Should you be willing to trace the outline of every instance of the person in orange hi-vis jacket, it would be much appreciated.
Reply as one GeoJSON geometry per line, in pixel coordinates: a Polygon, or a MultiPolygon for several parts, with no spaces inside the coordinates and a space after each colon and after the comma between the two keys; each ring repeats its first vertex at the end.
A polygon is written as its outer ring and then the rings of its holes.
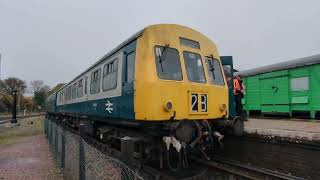
{"type": "Polygon", "coordinates": [[[234,93],[235,105],[236,115],[239,116],[243,116],[243,106],[241,101],[244,96],[245,91],[245,87],[240,75],[237,75],[233,82],[234,82],[234,93]]]}

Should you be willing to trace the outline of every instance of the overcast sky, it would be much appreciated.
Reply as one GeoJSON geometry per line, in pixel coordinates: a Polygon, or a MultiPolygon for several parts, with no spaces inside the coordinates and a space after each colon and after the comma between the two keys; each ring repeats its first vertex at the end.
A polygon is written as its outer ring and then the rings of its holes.
{"type": "Polygon", "coordinates": [[[41,79],[51,87],[60,82],[67,82],[76,76],[118,44],[137,31],[148,25],[162,23],[174,23],[190,27],[203,33],[216,43],[221,55],[233,55],[235,67],[242,70],[296,58],[308,56],[320,53],[320,1],[284,0],[253,1],[239,0],[229,1],[197,0],[189,1],[159,0],[155,1],[147,0],[110,1],[80,0],[0,0],[0,52],[2,56],[1,79],[11,76],[15,76],[27,81],[41,79]]]}

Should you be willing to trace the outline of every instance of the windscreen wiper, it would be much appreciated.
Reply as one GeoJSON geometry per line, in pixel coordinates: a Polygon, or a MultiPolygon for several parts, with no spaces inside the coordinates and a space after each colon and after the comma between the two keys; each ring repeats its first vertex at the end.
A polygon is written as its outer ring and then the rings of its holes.
{"type": "Polygon", "coordinates": [[[161,64],[161,69],[163,73],[163,67],[162,63],[165,59],[165,57],[167,50],[169,46],[169,44],[166,44],[163,48],[161,52],[162,53],[158,55],[160,66],[161,64]]]}
{"type": "Polygon", "coordinates": [[[213,58],[214,60],[212,53],[211,55],[206,57],[210,58],[209,63],[210,67],[209,71],[211,71],[213,76],[213,79],[215,79],[214,69],[215,71],[215,69],[213,65],[212,64],[213,58]]]}

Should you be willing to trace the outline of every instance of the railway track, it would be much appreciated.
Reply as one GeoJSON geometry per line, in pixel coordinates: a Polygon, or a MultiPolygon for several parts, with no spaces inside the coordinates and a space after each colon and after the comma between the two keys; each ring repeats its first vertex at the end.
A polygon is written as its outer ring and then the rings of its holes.
{"type": "Polygon", "coordinates": [[[205,165],[209,167],[210,168],[221,170],[239,177],[246,179],[258,180],[261,179],[275,179],[296,180],[304,180],[304,178],[299,177],[291,175],[292,174],[287,174],[276,171],[271,170],[246,164],[232,160],[225,159],[220,157],[213,157],[213,160],[209,161],[204,161],[204,160],[194,156],[191,156],[190,159],[191,160],[197,163],[205,165]]]}
{"type": "MultiPolygon", "coordinates": [[[[44,113],[36,113],[38,114],[33,114],[22,116],[24,115],[19,115],[17,116],[17,120],[28,118],[37,116],[44,115],[44,113]]],[[[4,117],[0,117],[0,124],[2,124],[10,122],[12,118],[10,115],[10,117],[8,116],[4,117]]]]}

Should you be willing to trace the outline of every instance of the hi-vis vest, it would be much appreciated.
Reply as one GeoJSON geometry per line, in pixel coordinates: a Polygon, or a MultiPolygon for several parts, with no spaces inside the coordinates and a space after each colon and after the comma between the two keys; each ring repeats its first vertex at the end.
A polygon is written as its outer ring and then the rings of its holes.
{"type": "Polygon", "coordinates": [[[239,79],[234,79],[233,83],[234,81],[234,95],[238,95],[237,89],[239,91],[241,91],[240,84],[238,80],[239,79]]]}

